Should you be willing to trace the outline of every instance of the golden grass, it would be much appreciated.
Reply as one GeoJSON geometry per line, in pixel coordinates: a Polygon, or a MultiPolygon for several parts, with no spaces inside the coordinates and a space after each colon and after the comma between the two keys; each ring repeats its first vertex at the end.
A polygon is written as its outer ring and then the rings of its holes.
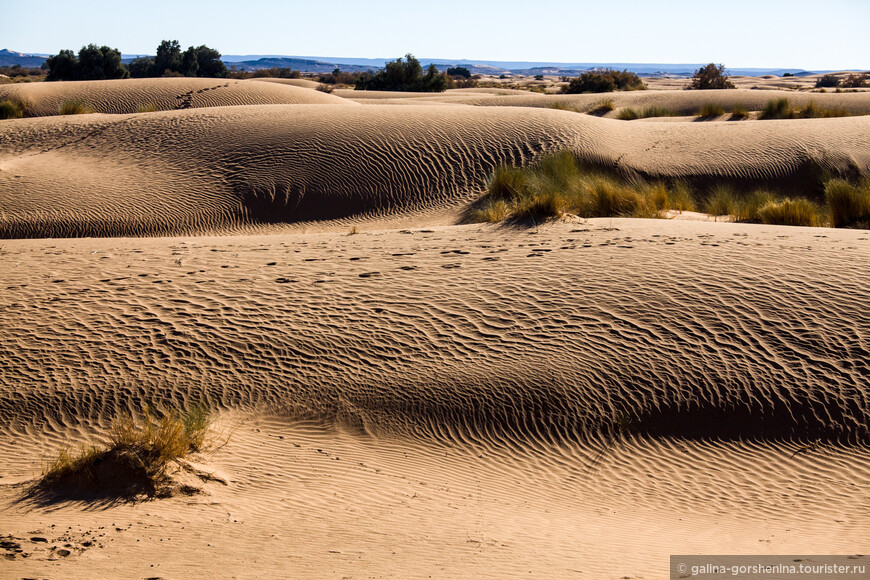
{"type": "Polygon", "coordinates": [[[863,219],[870,219],[870,178],[865,178],[861,184],[856,186],[842,179],[834,179],[827,182],[825,186],[825,198],[833,227],[843,227],[851,225],[863,219]]]}
{"type": "Polygon", "coordinates": [[[766,224],[777,225],[804,226],[820,226],[823,222],[823,214],[821,208],[810,200],[801,198],[795,199],[786,198],[780,201],[771,201],[760,208],[759,213],[762,222],[766,224]]]}
{"type": "Polygon", "coordinates": [[[676,111],[655,105],[652,105],[639,110],[630,107],[626,107],[620,110],[617,116],[618,119],[623,120],[631,120],[647,118],[666,117],[679,116],[676,111]]]}
{"type": "Polygon", "coordinates": [[[78,99],[70,99],[62,102],[58,109],[59,115],[93,114],[96,111],[89,105],[78,99]]]}
{"type": "Polygon", "coordinates": [[[160,110],[157,105],[150,103],[146,104],[142,104],[137,106],[136,113],[145,113],[156,112],[160,110]]]}
{"type": "Polygon", "coordinates": [[[749,118],[749,112],[741,105],[734,105],[731,110],[730,115],[730,120],[741,120],[749,118]]]}
{"type": "Polygon", "coordinates": [[[0,101],[0,120],[5,119],[11,119],[23,117],[27,107],[25,102],[15,99],[5,99],[0,101]]]}
{"type": "Polygon", "coordinates": [[[147,411],[143,421],[138,422],[131,416],[122,417],[115,420],[109,432],[109,444],[103,447],[85,446],[76,455],[65,449],[47,465],[37,485],[41,490],[99,485],[102,479],[112,479],[104,483],[110,487],[128,489],[153,495],[165,479],[167,467],[174,461],[203,448],[211,421],[209,410],[203,405],[194,405],[182,413],[170,412],[157,419],[147,411]]]}
{"type": "Polygon", "coordinates": [[[704,118],[712,118],[722,116],[726,114],[725,108],[722,105],[714,103],[704,103],[699,111],[697,116],[704,118]]]}

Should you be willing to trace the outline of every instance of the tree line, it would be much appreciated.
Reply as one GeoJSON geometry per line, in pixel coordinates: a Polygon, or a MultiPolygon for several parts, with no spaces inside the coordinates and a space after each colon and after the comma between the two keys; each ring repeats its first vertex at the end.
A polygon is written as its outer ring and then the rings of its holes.
{"type": "Polygon", "coordinates": [[[56,55],[49,57],[43,66],[48,72],[46,81],[93,80],[157,77],[166,76],[207,77],[227,77],[228,71],[221,59],[221,53],[205,45],[197,47],[191,46],[183,52],[177,40],[163,40],[157,48],[155,57],[140,57],[125,65],[121,60],[121,52],[116,48],[92,44],[82,47],[77,55],[71,50],[62,50],[56,55]]]}

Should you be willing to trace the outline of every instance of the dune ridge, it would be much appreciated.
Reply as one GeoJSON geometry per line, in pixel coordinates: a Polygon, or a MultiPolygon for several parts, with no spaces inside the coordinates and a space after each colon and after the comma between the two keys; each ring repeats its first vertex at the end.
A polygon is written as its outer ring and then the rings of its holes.
{"type": "Polygon", "coordinates": [[[0,125],[0,238],[176,234],[232,230],[247,225],[359,219],[463,206],[480,194],[492,169],[500,163],[518,164],[532,161],[544,153],[567,149],[584,159],[627,173],[653,177],[768,185],[800,191],[816,191],[821,174],[854,176],[870,169],[870,117],[711,124],[627,123],[556,110],[513,107],[424,106],[380,107],[297,105],[261,105],[126,115],[12,120],[0,125]]]}
{"type": "Polygon", "coordinates": [[[869,303],[860,289],[868,285],[866,233],[744,225],[670,222],[666,236],[655,232],[660,220],[593,220],[590,226],[555,225],[537,234],[475,226],[393,235],[344,235],[182,240],[70,241],[58,263],[50,242],[21,241],[4,244],[9,256],[27,257],[27,268],[6,262],[8,285],[0,313],[0,343],[5,344],[0,377],[0,415],[8,425],[97,423],[146,402],[174,406],[201,397],[222,406],[243,407],[346,426],[374,434],[453,441],[545,442],[580,441],[627,433],[658,437],[868,442],[869,303]],[[53,264],[51,276],[35,282],[27,273],[44,262],[53,264]]]}
{"type": "Polygon", "coordinates": [[[286,84],[257,83],[228,79],[190,78],[159,78],[155,79],[128,79],[118,80],[47,82],[0,85],[0,99],[17,99],[26,103],[28,116],[58,116],[60,106],[64,101],[75,100],[81,101],[98,113],[113,114],[124,114],[137,113],[140,107],[153,107],[159,110],[166,110],[243,105],[278,104],[348,104],[344,99],[324,93],[286,84]]]}

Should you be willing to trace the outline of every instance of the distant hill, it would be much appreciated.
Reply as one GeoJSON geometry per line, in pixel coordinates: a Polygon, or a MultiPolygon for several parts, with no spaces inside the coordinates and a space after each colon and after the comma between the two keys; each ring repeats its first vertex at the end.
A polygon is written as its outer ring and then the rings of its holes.
{"type": "Polygon", "coordinates": [[[46,58],[45,56],[30,55],[16,52],[6,49],[2,49],[0,52],[0,66],[13,66],[18,65],[24,67],[39,67],[45,62],[46,58]]]}
{"type": "MultiPolygon", "coordinates": [[[[706,63],[684,64],[662,63],[568,63],[513,61],[497,61],[462,59],[457,60],[421,58],[420,62],[425,67],[434,64],[441,72],[453,66],[464,66],[474,74],[493,75],[517,75],[530,76],[540,74],[555,76],[577,76],[589,70],[600,68],[624,69],[642,76],[665,76],[688,77],[706,63]]],[[[366,58],[266,55],[225,55],[221,58],[227,66],[246,71],[253,71],[275,67],[290,68],[306,73],[328,73],[339,67],[344,72],[373,71],[383,67],[388,58],[366,58]]],[[[730,75],[747,76],[782,75],[787,72],[797,76],[802,76],[839,71],[825,70],[808,71],[794,68],[730,68],[726,70],[730,75]]],[[[40,67],[45,61],[47,54],[26,54],[4,49],[0,53],[0,66],[40,67]]],[[[124,54],[121,61],[128,63],[141,55],[124,54]]]]}

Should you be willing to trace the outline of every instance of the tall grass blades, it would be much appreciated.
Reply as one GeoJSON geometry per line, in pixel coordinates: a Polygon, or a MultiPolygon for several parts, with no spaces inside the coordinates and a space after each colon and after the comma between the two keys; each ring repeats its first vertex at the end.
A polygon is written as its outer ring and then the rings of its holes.
{"type": "Polygon", "coordinates": [[[21,101],[13,99],[0,100],[0,120],[7,119],[23,118],[26,108],[26,104],[21,101]]]}
{"type": "Polygon", "coordinates": [[[781,201],[771,201],[764,205],[758,212],[762,223],[774,225],[807,226],[820,226],[823,220],[821,208],[809,200],[801,198],[795,200],[787,198],[781,201]]]}
{"type": "Polygon", "coordinates": [[[842,179],[834,179],[827,182],[825,186],[825,200],[830,214],[833,227],[843,227],[851,225],[863,219],[870,219],[870,179],[865,178],[860,186],[855,186],[842,179]]]}
{"type": "Polygon", "coordinates": [[[90,114],[95,112],[93,108],[81,100],[76,99],[64,100],[59,107],[58,111],[60,115],[90,114]]]}

